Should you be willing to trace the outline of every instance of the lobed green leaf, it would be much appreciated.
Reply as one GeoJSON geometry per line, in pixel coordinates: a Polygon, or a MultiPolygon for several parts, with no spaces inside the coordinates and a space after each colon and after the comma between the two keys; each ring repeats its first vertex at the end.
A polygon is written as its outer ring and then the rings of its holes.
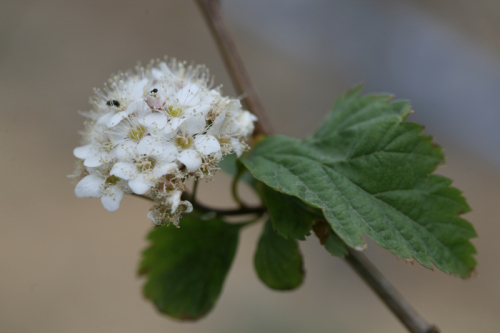
{"type": "Polygon", "coordinates": [[[389,95],[376,95],[360,96],[361,87],[350,91],[339,99],[321,127],[309,138],[301,140],[278,135],[269,137],[260,142],[242,161],[257,179],[276,190],[296,197],[316,207],[323,209],[325,217],[335,232],[348,246],[361,250],[366,246],[363,234],[367,235],[399,257],[415,259],[427,268],[432,268],[432,264],[447,273],[467,277],[476,264],[473,254],[475,250],[469,239],[476,236],[473,227],[458,215],[471,211],[460,191],[450,186],[451,180],[431,173],[445,160],[440,147],[432,143],[432,138],[421,134],[423,126],[403,121],[412,111],[407,101],[392,101],[389,95]]]}

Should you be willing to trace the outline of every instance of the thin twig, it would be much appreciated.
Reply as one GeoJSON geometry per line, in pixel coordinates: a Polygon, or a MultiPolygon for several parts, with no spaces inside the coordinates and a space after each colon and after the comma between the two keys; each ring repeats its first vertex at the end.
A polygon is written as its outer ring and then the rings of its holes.
{"type": "Polygon", "coordinates": [[[364,254],[349,248],[349,254],[344,258],[358,274],[372,289],[407,328],[411,333],[438,333],[439,329],[433,325],[429,325],[411,306],[367,258],[364,254]]]}
{"type": "Polygon", "coordinates": [[[194,182],[191,198],[190,198],[191,200],[189,201],[195,201],[196,197],[197,190],[198,188],[198,184],[199,184],[198,180],[195,180],[194,182]]]}
{"type": "MultiPolygon", "coordinates": [[[[256,134],[271,135],[273,131],[258,95],[250,80],[249,76],[228,29],[223,20],[221,14],[218,0],[195,0],[199,6],[209,26],[216,41],[227,68],[232,78],[236,90],[240,93],[246,93],[247,97],[246,102],[248,109],[256,115],[259,119],[256,128],[256,134]]],[[[378,295],[389,308],[401,321],[411,333],[435,333],[439,332],[437,327],[427,324],[425,320],[409,305],[389,282],[382,275],[368,259],[364,254],[351,250],[346,260],[351,266],[378,295]]]]}
{"type": "MultiPolygon", "coordinates": [[[[244,207],[233,209],[219,209],[207,206],[193,200],[192,204],[194,209],[201,211],[205,213],[210,213],[212,212],[220,216],[233,216],[237,215],[258,214],[262,214],[267,210],[266,207],[259,206],[255,207],[244,207]]],[[[189,200],[189,195],[183,192],[182,197],[184,199],[189,200]]]]}
{"type": "Polygon", "coordinates": [[[247,96],[242,101],[243,105],[254,114],[258,117],[259,121],[256,124],[254,135],[263,134],[269,134],[273,132],[273,129],[265,111],[259,96],[247,72],[242,59],[237,49],[233,39],[222,17],[220,9],[219,2],[215,0],[195,0],[204,15],[207,22],[216,41],[235,88],[238,94],[247,96]]]}
{"type": "Polygon", "coordinates": [[[241,179],[242,173],[240,172],[239,171],[233,179],[231,187],[231,193],[234,201],[241,207],[246,207],[246,206],[243,201],[239,198],[238,192],[238,188],[239,180],[241,179]]]}
{"type": "MultiPolygon", "coordinates": [[[[219,209],[207,206],[195,201],[192,201],[193,208],[204,213],[215,213],[216,215],[223,216],[250,215],[248,214],[261,214],[267,211],[266,207],[259,206],[255,207],[247,207],[232,209],[219,209]]],[[[153,199],[145,195],[131,194],[134,196],[150,201],[154,201],[153,199]]],[[[190,200],[191,196],[184,192],[181,197],[185,200],[190,200]]]]}
{"type": "Polygon", "coordinates": [[[267,209],[261,206],[255,207],[248,207],[233,209],[218,209],[206,206],[201,204],[197,202],[193,202],[193,208],[199,210],[203,211],[208,213],[211,212],[215,213],[216,215],[225,216],[247,215],[250,214],[260,214],[264,213],[267,209]]]}

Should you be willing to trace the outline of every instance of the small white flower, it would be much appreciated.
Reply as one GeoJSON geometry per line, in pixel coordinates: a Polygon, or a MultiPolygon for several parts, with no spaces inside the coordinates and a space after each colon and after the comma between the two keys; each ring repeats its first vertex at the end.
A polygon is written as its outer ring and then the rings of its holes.
{"type": "Polygon", "coordinates": [[[111,85],[111,87],[106,89],[106,93],[103,93],[99,90],[95,91],[99,101],[96,104],[99,110],[104,111],[104,113],[97,121],[98,124],[103,124],[109,127],[116,125],[122,118],[135,111],[144,94],[144,86],[148,83],[148,79],[133,75],[127,75],[119,75],[114,78],[115,80],[111,85]]]}
{"type": "Polygon", "coordinates": [[[192,204],[188,201],[181,201],[181,191],[173,191],[171,195],[167,201],[164,205],[157,205],[152,207],[146,216],[156,225],[170,224],[171,223],[178,227],[180,215],[183,213],[188,213],[192,212],[193,208],[192,204]]]}
{"type": "Polygon", "coordinates": [[[184,164],[189,172],[193,172],[199,169],[203,161],[202,156],[208,156],[212,154],[219,156],[221,155],[221,148],[217,139],[213,136],[200,134],[195,136],[191,134],[188,129],[182,128],[174,139],[174,143],[179,151],[178,158],[179,162],[184,164]]]}
{"type": "Polygon", "coordinates": [[[133,162],[116,162],[110,172],[110,174],[128,181],[128,185],[133,192],[137,194],[145,194],[153,186],[158,182],[158,178],[172,171],[177,169],[177,163],[170,163],[176,159],[176,148],[171,144],[165,145],[165,149],[162,154],[139,158],[133,162]]]}
{"type": "Polygon", "coordinates": [[[103,164],[109,163],[113,159],[112,155],[110,151],[106,149],[101,149],[91,144],[82,146],[75,148],[73,152],[75,157],[79,158],[84,160],[84,165],[88,167],[97,167],[103,164]]]}
{"type": "Polygon", "coordinates": [[[111,212],[116,211],[119,207],[124,195],[124,189],[117,183],[121,180],[113,176],[102,178],[93,174],[85,176],[82,180],[80,180],[75,189],[76,196],[80,198],[101,198],[101,202],[104,208],[111,212]]]}

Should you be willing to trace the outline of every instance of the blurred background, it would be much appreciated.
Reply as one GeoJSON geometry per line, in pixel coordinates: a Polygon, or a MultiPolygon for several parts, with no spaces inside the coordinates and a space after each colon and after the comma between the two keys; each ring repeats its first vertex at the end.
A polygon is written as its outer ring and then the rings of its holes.
{"type": "MultiPolygon", "coordinates": [[[[289,332],[406,332],[400,323],[342,260],[328,255],[313,236],[300,244],[305,258],[306,281],[296,292],[272,292],[258,281],[251,260],[262,225],[253,226],[242,234],[236,259],[215,309],[206,318],[194,323],[181,323],[162,316],[141,295],[142,280],[136,276],[136,265],[146,244],[144,236],[152,227],[146,216],[149,204],[136,198],[125,198],[118,212],[107,213],[97,199],[77,199],[67,175],[72,173],[75,161],[72,151],[79,143],[83,120],[76,111],[88,109],[93,87],[101,87],[111,74],[165,55],[208,65],[226,94],[235,94],[214,43],[195,4],[187,0],[140,1],[5,1],[0,4],[0,287],[0,332],[289,332]]],[[[367,92],[390,92],[411,101],[415,113],[408,119],[426,125],[426,133],[434,136],[447,152],[447,165],[437,171],[455,180],[454,185],[463,191],[474,211],[464,216],[476,226],[479,237],[473,241],[478,250],[478,277],[466,281],[401,261],[371,242],[366,254],[424,317],[446,332],[500,332],[500,266],[498,262],[500,201],[500,109],[500,2],[492,0],[397,1],[393,0],[235,0],[221,1],[224,14],[277,132],[304,138],[320,123],[338,94],[363,81],[367,92]]],[[[220,172],[213,183],[200,185],[201,201],[217,206],[230,206],[229,179],[220,172]]],[[[250,202],[249,190],[242,189],[250,202]]]]}

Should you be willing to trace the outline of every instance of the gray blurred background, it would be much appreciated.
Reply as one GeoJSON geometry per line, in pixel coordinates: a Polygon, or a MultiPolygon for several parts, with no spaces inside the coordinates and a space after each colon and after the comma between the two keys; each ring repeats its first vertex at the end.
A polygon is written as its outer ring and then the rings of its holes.
{"type": "MultiPolygon", "coordinates": [[[[164,55],[207,64],[227,95],[235,95],[216,48],[195,5],[188,0],[152,1],[8,1],[0,3],[0,264],[0,332],[354,332],[405,332],[404,328],[342,260],[329,256],[313,237],[301,243],[307,274],[305,284],[297,291],[282,293],[270,291],[258,281],[252,266],[252,256],[261,226],[255,226],[243,232],[236,259],[216,308],[206,318],[194,323],[180,323],[159,315],[141,295],[142,280],[136,276],[136,265],[152,223],[145,217],[149,204],[136,198],[125,198],[118,213],[107,213],[97,199],[77,199],[66,175],[73,172],[72,149],[79,144],[83,120],[76,110],[87,110],[92,87],[100,87],[111,74],[164,55]]],[[[365,82],[365,92],[391,92],[412,102],[415,113],[408,119],[422,124],[447,151],[447,165],[438,172],[454,179],[474,210],[465,216],[474,224],[480,237],[473,241],[478,250],[478,277],[467,281],[405,263],[371,242],[366,254],[428,321],[438,324],[443,332],[500,332],[500,266],[498,262],[500,198],[499,110],[500,72],[500,2],[492,0],[465,1],[327,0],[222,0],[225,15],[277,132],[304,137],[320,123],[337,95],[356,84],[365,82]]],[[[230,206],[229,179],[220,173],[214,183],[200,185],[201,201],[219,206],[230,206]]],[[[243,189],[248,201],[255,200],[243,189]]]]}

